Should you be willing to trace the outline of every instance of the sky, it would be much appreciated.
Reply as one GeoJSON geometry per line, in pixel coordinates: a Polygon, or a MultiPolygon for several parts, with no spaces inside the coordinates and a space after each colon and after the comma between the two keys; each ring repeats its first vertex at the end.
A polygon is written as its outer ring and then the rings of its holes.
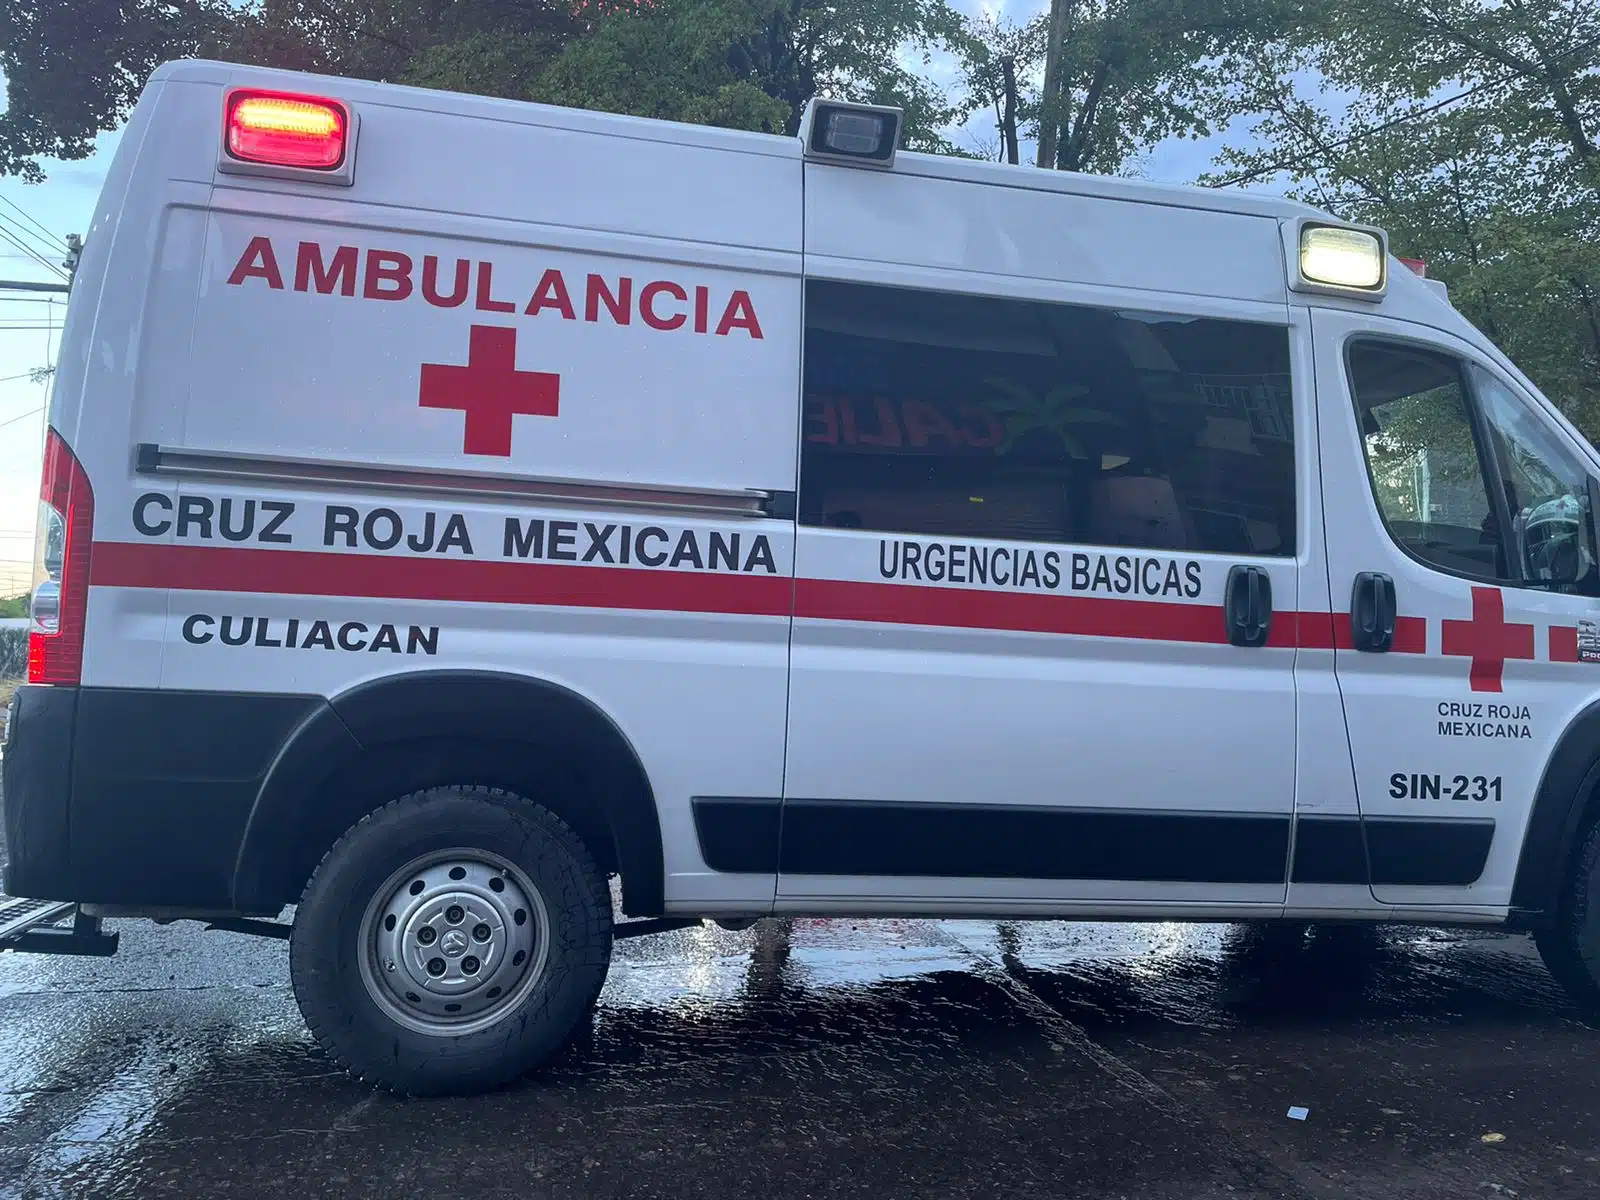
{"type": "MultiPolygon", "coordinates": [[[[53,364],[65,308],[60,298],[0,289],[0,596],[18,595],[29,588],[33,533],[36,522],[48,383],[31,381],[28,373],[53,364]]],[[[59,281],[63,278],[7,239],[7,235],[57,265],[66,253],[65,236],[86,233],[119,134],[112,132],[98,137],[94,154],[78,162],[40,161],[47,179],[40,185],[0,176],[0,280],[59,281]]],[[[1190,182],[1207,169],[1226,139],[1216,137],[1200,141],[1172,140],[1156,148],[1140,164],[1142,176],[1160,182],[1190,182]]],[[[969,150],[994,142],[993,121],[982,113],[952,139],[969,150]]],[[[925,69],[940,85],[955,83],[954,63],[936,61],[925,69]]],[[[1006,14],[1015,17],[1043,7],[1045,0],[1025,0],[1006,14]]],[[[1023,161],[1031,161],[1033,147],[1023,147],[1023,161]]],[[[995,0],[982,0],[984,9],[996,9],[995,0]]]]}

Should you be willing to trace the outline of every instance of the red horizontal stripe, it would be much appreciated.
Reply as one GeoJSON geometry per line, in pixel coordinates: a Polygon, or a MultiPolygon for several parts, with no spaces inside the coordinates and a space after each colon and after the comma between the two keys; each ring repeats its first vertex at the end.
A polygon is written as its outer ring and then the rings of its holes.
{"type": "MultiPolygon", "coordinates": [[[[1300,613],[1300,646],[1305,648],[1354,650],[1354,644],[1349,613],[1300,613]]],[[[1426,652],[1426,618],[1398,615],[1390,652],[1422,654],[1426,652]]]]}
{"type": "Polygon", "coordinates": [[[1549,657],[1552,662],[1574,663],[1579,661],[1577,629],[1573,627],[1552,626],[1549,630],[1549,657]]]}
{"type": "MultiPolygon", "coordinates": [[[[256,548],[98,541],[91,562],[92,585],[198,591],[401,599],[778,616],[796,617],[1223,645],[1227,641],[1221,606],[1158,601],[801,578],[792,582],[783,576],[569,565],[559,563],[265,550],[256,548]]],[[[1316,612],[1280,612],[1273,615],[1270,647],[1351,648],[1348,615],[1316,612]]],[[[1393,651],[1424,653],[1426,621],[1418,617],[1399,617],[1393,651]]]]}
{"type": "Polygon", "coordinates": [[[90,583],[100,586],[273,594],[288,594],[784,616],[790,612],[791,580],[784,576],[619,568],[594,568],[562,564],[264,550],[246,548],[104,542],[94,544],[90,583]]]}
{"type": "Polygon", "coordinates": [[[1221,607],[1119,599],[811,579],[795,580],[795,617],[845,620],[1219,644],[1227,643],[1221,607]]]}

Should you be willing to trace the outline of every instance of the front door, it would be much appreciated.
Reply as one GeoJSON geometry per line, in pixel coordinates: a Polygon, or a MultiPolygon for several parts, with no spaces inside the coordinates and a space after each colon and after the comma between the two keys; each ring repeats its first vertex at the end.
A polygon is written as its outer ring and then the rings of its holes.
{"type": "Polygon", "coordinates": [[[1159,313],[987,295],[957,274],[897,269],[895,285],[815,277],[807,283],[801,480],[787,755],[778,898],[780,909],[960,907],[991,913],[1091,903],[1101,912],[1153,902],[1271,913],[1282,908],[1295,789],[1295,612],[1304,535],[1296,532],[1296,436],[1310,425],[1295,411],[1285,307],[1235,305],[1251,317],[1196,313],[1193,297],[1159,313]],[[1270,626],[1230,636],[1223,605],[1231,576],[1238,613],[1274,614],[1270,626]]]}
{"type": "Polygon", "coordinates": [[[1600,644],[1589,650],[1600,616],[1586,454],[1490,357],[1443,332],[1351,312],[1318,310],[1313,312],[1329,568],[1334,600],[1358,606],[1353,626],[1371,628],[1369,617],[1392,587],[1396,614],[1391,640],[1377,646],[1356,627],[1335,653],[1374,895],[1385,904],[1498,906],[1509,902],[1525,827],[1544,766],[1571,718],[1600,691],[1600,660],[1600,644]]]}

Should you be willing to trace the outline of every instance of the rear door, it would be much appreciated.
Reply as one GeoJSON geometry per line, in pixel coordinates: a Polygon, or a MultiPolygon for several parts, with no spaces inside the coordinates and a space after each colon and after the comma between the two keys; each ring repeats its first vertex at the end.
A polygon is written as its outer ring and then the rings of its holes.
{"type": "Polygon", "coordinates": [[[1392,580],[1398,614],[1391,646],[1361,650],[1345,635],[1335,655],[1374,895],[1383,903],[1502,906],[1508,904],[1525,826],[1544,766],[1569,721],[1600,689],[1596,567],[1586,457],[1518,385],[1476,349],[1442,332],[1365,313],[1314,310],[1328,552],[1334,603],[1350,602],[1355,589],[1392,580]]]}

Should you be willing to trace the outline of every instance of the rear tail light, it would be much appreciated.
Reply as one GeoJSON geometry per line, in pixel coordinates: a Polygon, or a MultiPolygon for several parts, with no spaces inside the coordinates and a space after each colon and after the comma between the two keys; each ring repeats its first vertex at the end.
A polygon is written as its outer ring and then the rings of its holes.
{"type": "Polygon", "coordinates": [[[93,523],[93,495],[87,475],[60,435],[52,427],[47,433],[38,530],[36,536],[28,662],[29,683],[76,686],[81,680],[84,635],[86,622],[93,523]]]}
{"type": "Polygon", "coordinates": [[[338,101],[308,96],[241,90],[229,94],[226,104],[225,134],[228,154],[240,161],[271,166],[335,172],[346,158],[350,120],[347,108],[338,101]]]}
{"type": "Polygon", "coordinates": [[[1401,257],[1397,260],[1418,276],[1423,278],[1427,278],[1426,264],[1425,260],[1401,257]]]}

